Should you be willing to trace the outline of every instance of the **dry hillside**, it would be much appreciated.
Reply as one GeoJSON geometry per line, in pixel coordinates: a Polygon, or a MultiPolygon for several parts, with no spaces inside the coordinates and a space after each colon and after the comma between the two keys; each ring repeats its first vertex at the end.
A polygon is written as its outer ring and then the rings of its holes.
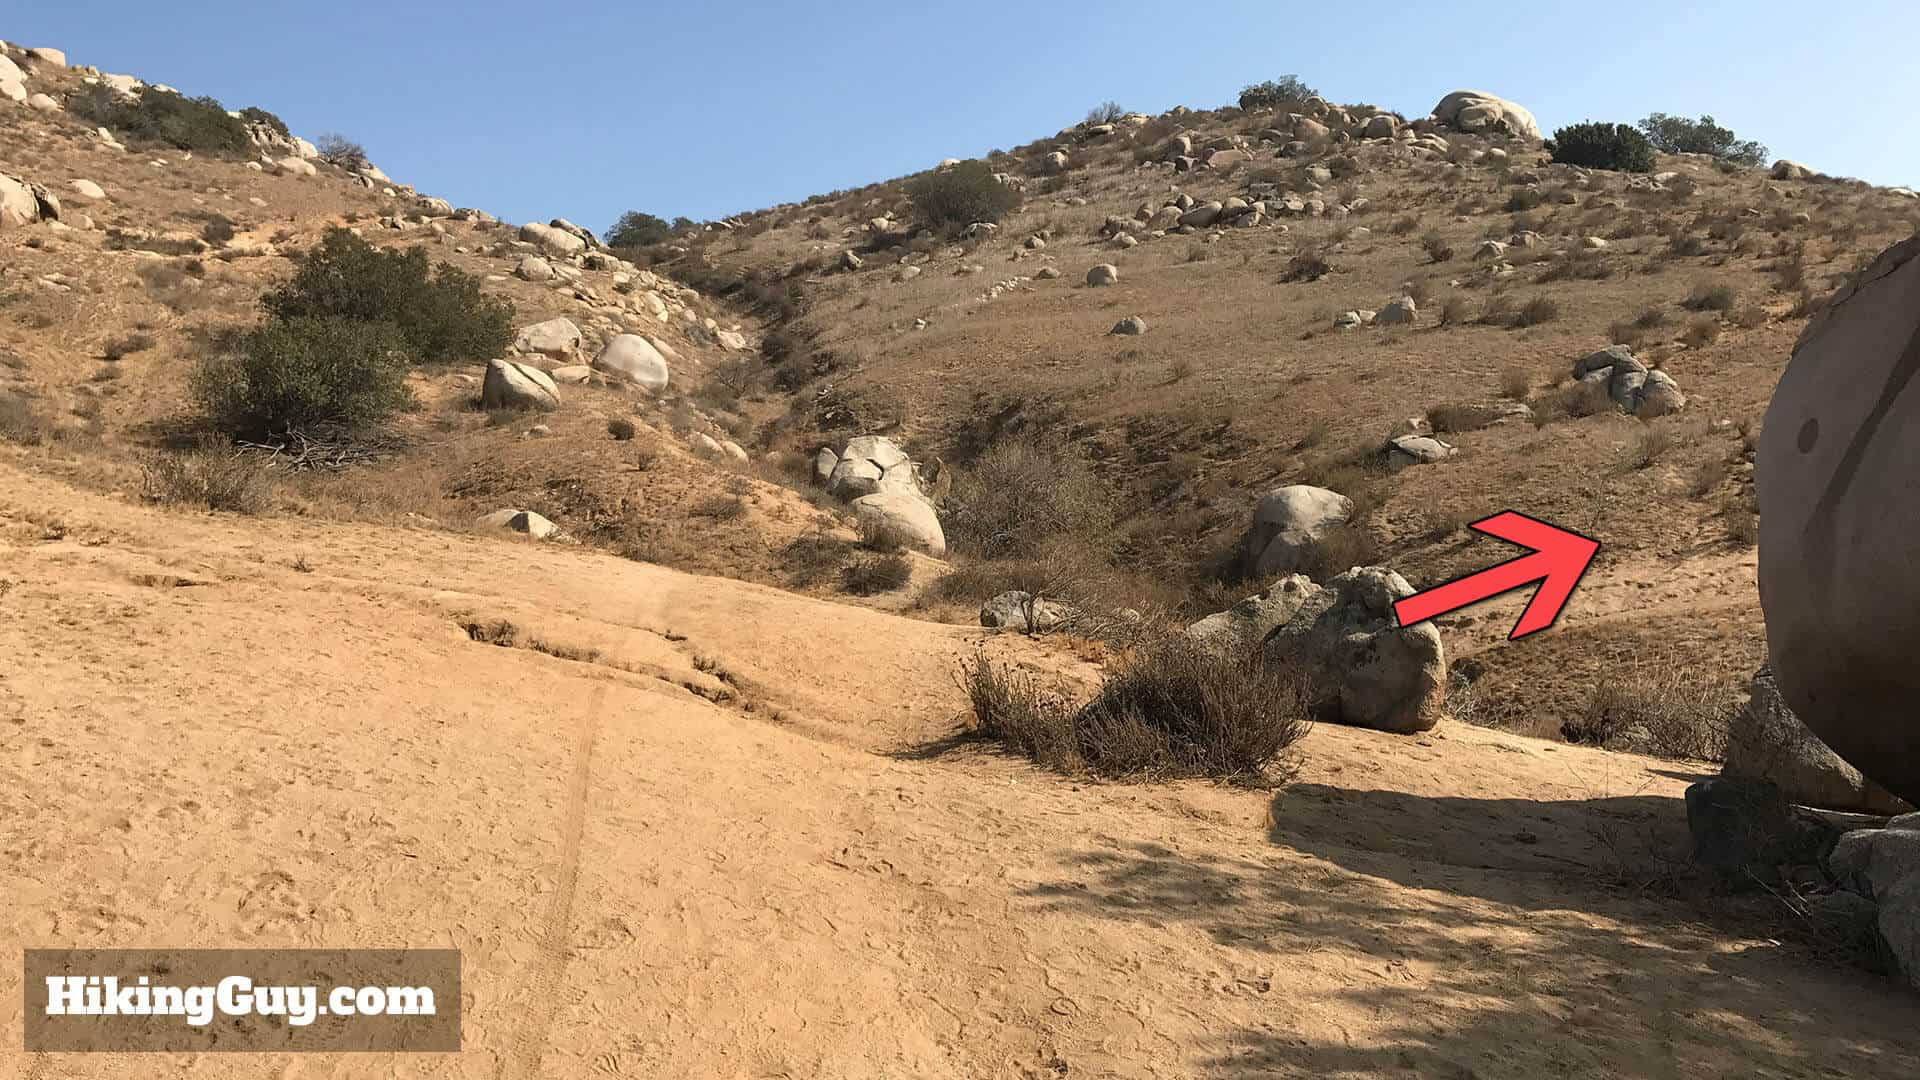
{"type": "MultiPolygon", "coordinates": [[[[652,245],[612,250],[567,222],[503,224],[248,118],[245,145],[196,153],[94,123],[87,110],[133,81],[0,42],[28,100],[0,102],[0,483],[0,944],[29,947],[450,947],[463,952],[464,1044],[458,1056],[194,1054],[141,1059],[175,1075],[574,1077],[1911,1076],[1920,1054],[1912,994],[1873,945],[1821,922],[1799,876],[1736,892],[1692,867],[1684,797],[1765,651],[1754,577],[1751,446],[1770,391],[1807,316],[1847,273],[1920,224],[1911,193],[1665,155],[1646,176],[1552,165],[1536,139],[1446,131],[1291,141],[1281,112],[1187,111],[1084,125],[986,160],[1022,198],[992,229],[924,228],[910,189],[939,170],[733,217],[652,245]],[[1328,559],[1392,566],[1420,587],[1508,557],[1466,523],[1513,508],[1599,538],[1601,555],[1555,630],[1509,644],[1521,593],[1443,619],[1446,720],[1414,735],[1318,723],[1258,775],[1123,784],[987,744],[961,672],[985,664],[1077,701],[1153,652],[1160,635],[1270,584],[1235,564],[1258,497],[1298,482],[1337,488],[1356,504],[1328,559]],[[511,359],[557,385],[550,411],[482,406],[492,355],[409,367],[410,405],[375,427],[238,443],[201,406],[196,376],[342,226],[383,252],[420,249],[513,305],[511,359]],[[911,454],[898,475],[946,521],[942,552],[918,550],[821,487],[816,452],[883,435],[911,454]],[[1678,382],[1685,408],[1639,419],[1576,386],[1575,362],[1617,343],[1678,382]],[[1036,582],[1089,605],[1058,635],[983,629],[980,602],[1036,582]],[[1584,731],[1603,696],[1680,717],[1686,732],[1584,731]],[[664,389],[594,364],[621,335],[639,335],[672,369],[664,389]],[[1061,513],[1000,543],[978,525],[993,497],[1061,513]],[[1389,468],[1387,438],[1428,431],[1456,450],[1441,461],[1389,468]],[[1263,203],[1238,224],[1177,225],[1165,204],[1263,203]],[[517,509],[558,529],[542,540],[485,521],[517,509]],[[1335,327],[1409,297],[1410,322],[1335,327]]],[[[125,1057],[26,1053],[16,1012],[0,1023],[0,1072],[31,1077],[128,1075],[125,1057]]],[[[21,1000],[17,965],[0,964],[0,999],[21,1000]]]]}

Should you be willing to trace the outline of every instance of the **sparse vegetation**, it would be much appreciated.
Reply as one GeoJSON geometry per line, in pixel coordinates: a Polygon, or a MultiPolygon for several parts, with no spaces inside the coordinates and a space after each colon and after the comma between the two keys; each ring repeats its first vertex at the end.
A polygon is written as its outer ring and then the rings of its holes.
{"type": "Polygon", "coordinates": [[[850,593],[861,596],[870,596],[903,588],[911,580],[912,562],[905,554],[895,553],[873,555],[860,559],[847,568],[844,575],[844,587],[850,593]]]}
{"type": "Polygon", "coordinates": [[[1739,301],[1739,294],[1735,289],[1726,285],[1701,283],[1696,285],[1686,298],[1682,301],[1682,306],[1693,311],[1708,311],[1727,312],[1732,310],[1739,301]]]}
{"type": "Polygon", "coordinates": [[[1629,125],[1586,122],[1559,128],[1545,144],[1553,161],[1590,168],[1641,173],[1651,172],[1653,167],[1653,145],[1644,134],[1629,125]]]}
{"type": "Polygon", "coordinates": [[[1288,775],[1283,754],[1310,730],[1311,691],[1304,679],[1255,653],[1221,655],[1178,640],[1146,648],[1109,675],[1093,700],[1077,707],[1064,695],[1041,688],[1030,677],[981,657],[962,667],[961,681],[969,696],[979,732],[1059,771],[1128,780],[1208,777],[1244,782],[1272,782],[1288,775]]]}
{"type": "Polygon", "coordinates": [[[1437,232],[1428,232],[1421,237],[1421,247],[1432,263],[1444,263],[1450,261],[1455,255],[1455,249],[1437,232]]]}
{"type": "Polygon", "coordinates": [[[359,144],[338,133],[328,133],[320,136],[314,144],[323,162],[353,172],[364,171],[371,164],[365,149],[359,144]]]}
{"type": "Polygon", "coordinates": [[[1116,102],[1109,100],[1089,110],[1084,122],[1091,125],[1116,123],[1127,114],[1127,110],[1116,102]]]}
{"type": "Polygon", "coordinates": [[[168,451],[151,456],[142,465],[142,493],[150,502],[247,514],[261,514],[272,506],[273,488],[271,476],[261,464],[244,454],[209,446],[195,451],[168,451]]]}
{"type": "Polygon", "coordinates": [[[1717,761],[1725,755],[1728,723],[1743,698],[1737,681],[1707,678],[1679,655],[1643,658],[1595,684],[1580,714],[1563,724],[1562,735],[1570,742],[1637,751],[1678,759],[1717,761]]]}
{"type": "Polygon", "coordinates": [[[1318,281],[1332,270],[1331,266],[1319,253],[1307,252],[1292,257],[1281,280],[1289,283],[1318,281]]]}
{"type": "Polygon", "coordinates": [[[944,508],[945,530],[950,544],[960,551],[986,559],[1035,552],[1054,540],[1070,537],[1094,550],[1104,549],[1115,514],[1108,489],[1076,454],[1062,446],[1027,438],[1007,438],[996,441],[970,468],[959,471],[944,508]]]}

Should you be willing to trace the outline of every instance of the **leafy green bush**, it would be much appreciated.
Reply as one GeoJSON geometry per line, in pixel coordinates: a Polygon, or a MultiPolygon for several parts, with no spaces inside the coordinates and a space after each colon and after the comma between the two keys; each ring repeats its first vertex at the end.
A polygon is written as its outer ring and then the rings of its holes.
{"type": "Polygon", "coordinates": [[[263,125],[283,137],[291,137],[291,132],[285,123],[275,114],[257,107],[247,107],[241,111],[241,121],[248,125],[263,125]]]}
{"type": "Polygon", "coordinates": [[[1629,125],[1585,122],[1558,129],[1546,144],[1552,161],[1590,168],[1641,173],[1651,172],[1653,167],[1653,145],[1645,135],[1629,125]]]}
{"type": "Polygon", "coordinates": [[[908,186],[908,193],[920,215],[929,226],[938,227],[962,226],[976,222],[996,222],[1020,205],[1020,195],[996,179],[991,168],[983,161],[974,159],[919,177],[908,186]]]}
{"type": "Polygon", "coordinates": [[[265,439],[293,431],[365,429],[412,402],[405,380],[411,354],[405,339],[393,324],[338,317],[316,318],[303,316],[266,323],[240,336],[231,349],[204,361],[194,374],[192,389],[195,400],[218,428],[238,438],[265,439]]]}
{"type": "Polygon", "coordinates": [[[1711,115],[1702,115],[1697,121],[1656,112],[1641,120],[1638,125],[1658,151],[1670,153],[1700,153],[1739,165],[1755,167],[1765,164],[1769,158],[1768,148],[1756,141],[1738,139],[1732,130],[1717,125],[1711,115]]]}
{"type": "Polygon", "coordinates": [[[101,84],[69,97],[68,111],[94,125],[106,127],[139,142],[158,143],[184,150],[218,154],[238,154],[249,152],[252,144],[243,121],[229,115],[221,103],[210,97],[191,98],[149,87],[130,99],[101,84]]]}
{"type": "Polygon", "coordinates": [[[418,361],[431,364],[482,360],[501,354],[512,341],[513,306],[508,301],[483,294],[480,279],[446,264],[431,268],[424,248],[401,251],[379,249],[344,228],[329,229],[319,246],[297,256],[294,278],[262,297],[262,306],[273,319],[346,319],[393,324],[418,361]]]}
{"type": "Polygon", "coordinates": [[[1244,110],[1272,108],[1284,103],[1301,101],[1317,95],[1317,91],[1306,84],[1295,75],[1289,74],[1276,79],[1246,86],[1240,93],[1238,101],[1239,107],[1244,110]]]}

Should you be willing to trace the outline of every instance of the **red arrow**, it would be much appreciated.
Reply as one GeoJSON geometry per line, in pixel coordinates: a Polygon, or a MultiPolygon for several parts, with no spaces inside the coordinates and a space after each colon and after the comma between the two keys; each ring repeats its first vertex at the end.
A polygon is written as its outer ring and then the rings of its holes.
{"type": "Polygon", "coordinates": [[[1395,602],[1395,613],[1402,626],[1410,626],[1540,580],[1540,586],[1510,634],[1508,640],[1516,640],[1552,626],[1601,547],[1598,541],[1514,511],[1505,511],[1469,525],[1474,530],[1531,549],[1531,553],[1514,558],[1477,573],[1469,574],[1395,602]]]}

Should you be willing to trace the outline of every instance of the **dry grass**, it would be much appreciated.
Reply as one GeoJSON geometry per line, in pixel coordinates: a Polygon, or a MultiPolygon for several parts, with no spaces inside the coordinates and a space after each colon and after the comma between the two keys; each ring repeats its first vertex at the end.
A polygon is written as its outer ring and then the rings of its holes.
{"type": "Polygon", "coordinates": [[[1641,657],[1619,670],[1611,671],[1590,693],[1580,714],[1563,725],[1562,734],[1568,741],[1605,747],[1640,750],[1668,758],[1717,761],[1725,755],[1728,723],[1744,698],[1743,681],[1730,675],[1718,679],[1704,673],[1679,654],[1641,657]]]}
{"type": "Polygon", "coordinates": [[[1204,777],[1247,783],[1275,783],[1291,773],[1282,755],[1311,729],[1311,689],[1300,675],[1255,654],[1221,655],[1181,641],[1168,641],[1143,651],[1108,675],[1094,699],[1078,707],[1066,696],[1040,687],[1028,676],[979,657],[961,667],[960,680],[969,697],[978,731],[1062,772],[1126,780],[1159,780],[1204,777]]]}
{"type": "Polygon", "coordinates": [[[159,452],[143,462],[143,497],[157,503],[247,514],[262,514],[273,506],[274,486],[271,474],[250,456],[211,448],[194,451],[159,452]]]}
{"type": "Polygon", "coordinates": [[[912,561],[902,553],[875,555],[863,558],[847,568],[844,574],[843,586],[850,594],[867,596],[900,590],[910,581],[912,573],[912,561]]]}

